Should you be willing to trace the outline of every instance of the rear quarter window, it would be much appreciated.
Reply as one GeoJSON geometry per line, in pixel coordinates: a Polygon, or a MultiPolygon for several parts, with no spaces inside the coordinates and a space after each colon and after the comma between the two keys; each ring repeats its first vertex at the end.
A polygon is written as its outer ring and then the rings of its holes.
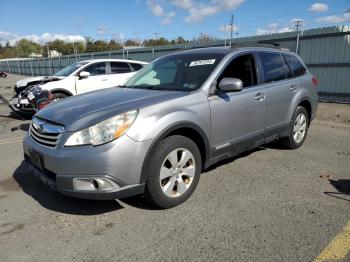
{"type": "Polygon", "coordinates": [[[135,63],[130,63],[130,66],[135,70],[133,71],[138,71],[143,68],[143,65],[135,63]]]}
{"type": "Polygon", "coordinates": [[[110,62],[111,73],[114,74],[123,73],[127,73],[131,72],[131,69],[129,65],[127,64],[129,63],[121,62],[110,62]]]}
{"type": "Polygon", "coordinates": [[[291,55],[285,55],[285,57],[291,69],[292,70],[295,77],[301,76],[305,74],[306,73],[306,69],[299,60],[295,56],[291,55]]]}
{"type": "Polygon", "coordinates": [[[259,54],[261,60],[264,77],[264,82],[266,83],[273,82],[286,79],[287,72],[286,71],[286,65],[281,55],[277,53],[272,53],[264,52],[259,54]]]}

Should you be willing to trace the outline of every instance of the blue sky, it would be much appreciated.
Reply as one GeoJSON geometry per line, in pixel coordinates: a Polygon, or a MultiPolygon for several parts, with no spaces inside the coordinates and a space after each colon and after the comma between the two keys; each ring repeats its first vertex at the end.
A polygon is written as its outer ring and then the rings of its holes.
{"type": "Polygon", "coordinates": [[[42,43],[58,38],[68,41],[76,41],[85,36],[89,36],[95,39],[109,39],[113,38],[118,40],[154,38],[157,32],[159,37],[163,36],[171,39],[180,36],[189,39],[198,37],[201,33],[223,38],[229,28],[224,25],[229,23],[229,16],[234,13],[234,28],[240,36],[288,31],[293,29],[293,20],[298,19],[303,20],[303,28],[321,27],[335,25],[350,25],[350,2],[346,0],[320,1],[298,0],[272,1],[254,0],[128,0],[113,1],[109,0],[101,1],[79,0],[42,1],[36,0],[12,0],[2,2],[1,6],[0,27],[0,43],[6,41],[14,42],[23,37],[42,43]]]}

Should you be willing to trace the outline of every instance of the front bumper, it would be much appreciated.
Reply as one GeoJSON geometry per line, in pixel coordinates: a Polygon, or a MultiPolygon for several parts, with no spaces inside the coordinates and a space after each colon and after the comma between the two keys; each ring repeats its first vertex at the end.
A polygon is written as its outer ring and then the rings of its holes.
{"type": "Polygon", "coordinates": [[[140,179],[143,162],[151,142],[136,142],[125,135],[110,143],[95,147],[90,146],[64,147],[59,145],[55,148],[46,147],[34,141],[31,137],[27,135],[24,140],[23,145],[25,159],[33,173],[37,177],[45,184],[54,190],[66,195],[79,198],[102,200],[115,199],[127,197],[143,193],[145,185],[140,183],[140,179]],[[107,179],[113,182],[117,186],[112,189],[104,190],[81,190],[77,189],[73,181],[79,179],[107,179]],[[41,158],[41,166],[34,165],[31,159],[31,151],[35,151],[41,158]]]}
{"type": "Polygon", "coordinates": [[[9,103],[16,112],[31,113],[35,114],[34,113],[36,112],[36,108],[31,104],[29,102],[27,99],[19,99],[18,97],[14,96],[9,102],[9,103]]]}

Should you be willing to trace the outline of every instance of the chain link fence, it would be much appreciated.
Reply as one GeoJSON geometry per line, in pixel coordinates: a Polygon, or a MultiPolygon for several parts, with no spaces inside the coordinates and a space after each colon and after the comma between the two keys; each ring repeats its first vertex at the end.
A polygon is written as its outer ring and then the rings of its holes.
{"type": "MultiPolygon", "coordinates": [[[[320,84],[318,88],[320,97],[323,100],[335,102],[350,102],[350,26],[338,26],[336,27],[330,27],[305,30],[300,33],[300,40],[298,46],[298,52],[308,66],[310,70],[319,80],[320,84]]],[[[117,59],[129,59],[149,62],[157,58],[182,49],[205,47],[223,46],[228,45],[228,41],[222,40],[221,41],[171,45],[165,46],[157,46],[153,48],[141,48],[117,50],[102,52],[86,53],[74,55],[68,55],[52,58],[40,58],[14,59],[0,60],[0,70],[10,73],[32,76],[45,75],[50,75],[67,66],[78,61],[94,59],[104,59],[108,58],[117,59]]],[[[261,41],[278,43],[283,49],[284,47],[294,52],[297,44],[297,32],[287,32],[276,34],[236,38],[233,40],[233,44],[237,44],[252,43],[261,41]]]]}

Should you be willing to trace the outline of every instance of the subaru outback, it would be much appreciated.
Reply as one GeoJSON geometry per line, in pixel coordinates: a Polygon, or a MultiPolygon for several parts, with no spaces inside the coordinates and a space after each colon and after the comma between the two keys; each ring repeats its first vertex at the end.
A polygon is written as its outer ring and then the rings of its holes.
{"type": "Polygon", "coordinates": [[[305,140],[311,120],[315,117],[318,103],[317,80],[309,71],[298,55],[287,50],[257,47],[245,47],[237,48],[217,47],[181,51],[159,58],[138,72],[121,88],[112,88],[68,98],[53,104],[38,112],[33,119],[28,134],[24,140],[24,155],[34,174],[53,189],[70,196],[89,199],[117,199],[142,194],[150,201],[161,208],[173,207],[187,200],[194,191],[198,183],[201,171],[218,162],[277,139],[288,148],[293,149],[300,147],[305,140]]]}

